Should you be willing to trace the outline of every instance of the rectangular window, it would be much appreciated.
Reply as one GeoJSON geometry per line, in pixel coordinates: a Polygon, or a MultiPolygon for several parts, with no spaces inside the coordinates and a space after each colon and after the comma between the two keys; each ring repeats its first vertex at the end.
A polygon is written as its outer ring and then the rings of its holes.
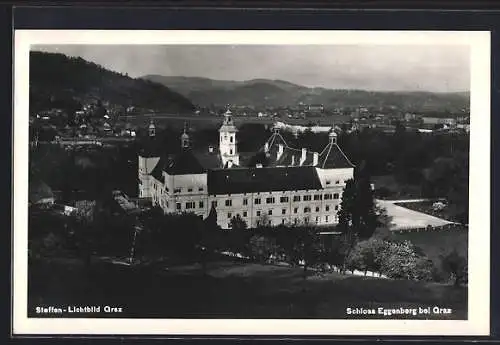
{"type": "Polygon", "coordinates": [[[326,181],[326,185],[330,185],[331,182],[328,180],[326,181]]]}
{"type": "Polygon", "coordinates": [[[294,218],[294,224],[297,224],[298,223],[298,219],[296,218],[294,218]]]}
{"type": "Polygon", "coordinates": [[[316,223],[320,222],[319,221],[319,219],[318,215],[315,219],[316,223]]]}
{"type": "Polygon", "coordinates": [[[232,201],[233,200],[229,199],[225,201],[225,206],[232,206],[232,201]]]}
{"type": "Polygon", "coordinates": [[[339,184],[340,184],[340,181],[338,180],[334,183],[339,184]]]}
{"type": "Polygon", "coordinates": [[[327,216],[329,215],[325,216],[325,221],[328,222],[329,220],[329,216],[327,216]]]}
{"type": "Polygon", "coordinates": [[[332,198],[332,194],[325,194],[324,196],[324,200],[331,200],[332,198]]]}
{"type": "Polygon", "coordinates": [[[248,199],[244,198],[246,199],[243,199],[243,205],[248,205],[248,199]]]}
{"type": "Polygon", "coordinates": [[[261,211],[256,211],[256,216],[260,217],[259,216],[261,215],[261,211]]]}
{"type": "Polygon", "coordinates": [[[212,207],[216,208],[217,206],[217,201],[212,201],[211,204],[212,207]]]}
{"type": "Polygon", "coordinates": [[[317,194],[315,195],[314,196],[314,200],[317,201],[322,199],[322,195],[321,194],[317,194]]]}
{"type": "Polygon", "coordinates": [[[188,192],[192,192],[193,190],[193,188],[188,188],[188,192]]]}
{"type": "Polygon", "coordinates": [[[317,206],[315,210],[317,211],[315,212],[317,212],[321,211],[320,210],[319,206],[318,208],[317,206]]]}
{"type": "Polygon", "coordinates": [[[243,213],[243,217],[247,217],[247,211],[244,211],[243,213]]]}
{"type": "Polygon", "coordinates": [[[310,207],[305,207],[304,209],[304,213],[309,213],[311,211],[310,207]]]}
{"type": "Polygon", "coordinates": [[[287,203],[289,200],[289,198],[287,197],[280,197],[280,202],[283,203],[287,203]]]}
{"type": "Polygon", "coordinates": [[[266,197],[266,202],[267,204],[271,204],[275,202],[275,198],[273,197],[268,197],[267,199],[266,197]]]}
{"type": "Polygon", "coordinates": [[[199,208],[203,208],[204,206],[204,202],[203,201],[199,201],[199,208]]]}
{"type": "Polygon", "coordinates": [[[181,210],[181,203],[176,203],[176,208],[177,210],[181,210]]]}
{"type": "Polygon", "coordinates": [[[201,192],[205,189],[203,187],[199,187],[198,190],[199,191],[201,192]]]}
{"type": "Polygon", "coordinates": [[[334,194],[333,195],[334,200],[335,199],[339,199],[339,195],[340,194],[336,193],[334,194]]]}
{"type": "Polygon", "coordinates": [[[186,202],[186,209],[191,209],[195,208],[195,202],[186,202]]]}
{"type": "Polygon", "coordinates": [[[286,209],[282,209],[282,213],[283,215],[286,214],[286,209]]]}
{"type": "Polygon", "coordinates": [[[330,210],[330,206],[328,205],[326,205],[326,211],[328,212],[330,210]]]}
{"type": "Polygon", "coordinates": [[[231,219],[232,215],[232,213],[228,213],[227,216],[228,219],[231,219]]]}
{"type": "Polygon", "coordinates": [[[181,188],[175,188],[174,191],[174,193],[180,193],[181,192],[181,188]]]}
{"type": "Polygon", "coordinates": [[[294,196],[293,199],[294,202],[300,202],[301,199],[300,196],[294,196]]]}
{"type": "Polygon", "coordinates": [[[261,199],[260,198],[256,198],[254,201],[254,205],[255,203],[256,205],[261,204],[261,199]]]}
{"type": "Polygon", "coordinates": [[[303,197],[303,201],[311,201],[311,195],[304,195],[303,197]]]}
{"type": "Polygon", "coordinates": [[[285,224],[285,221],[287,220],[283,219],[282,220],[282,224],[285,224]]]}
{"type": "Polygon", "coordinates": [[[272,215],[272,210],[268,210],[268,215],[272,215]]]}
{"type": "Polygon", "coordinates": [[[336,207],[335,205],[335,210],[338,210],[339,208],[338,204],[336,207]]]}
{"type": "Polygon", "coordinates": [[[298,208],[294,208],[294,213],[297,213],[298,212],[298,208]]]}

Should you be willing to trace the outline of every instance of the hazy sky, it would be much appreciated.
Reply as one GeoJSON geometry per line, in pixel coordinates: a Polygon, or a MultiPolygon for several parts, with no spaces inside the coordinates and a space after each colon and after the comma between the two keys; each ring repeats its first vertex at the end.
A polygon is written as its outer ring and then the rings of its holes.
{"type": "Polygon", "coordinates": [[[156,74],[168,76],[192,76],[228,80],[245,80],[257,78],[280,79],[307,86],[318,86],[330,88],[350,88],[370,90],[417,90],[441,92],[456,91],[468,91],[470,87],[470,59],[468,46],[441,46],[437,45],[419,46],[342,45],[307,46],[293,45],[286,46],[280,45],[259,46],[237,45],[155,45],[140,46],[86,45],[64,45],[62,46],[39,46],[32,49],[54,52],[58,52],[92,61],[112,70],[138,77],[150,74],[156,74]]]}

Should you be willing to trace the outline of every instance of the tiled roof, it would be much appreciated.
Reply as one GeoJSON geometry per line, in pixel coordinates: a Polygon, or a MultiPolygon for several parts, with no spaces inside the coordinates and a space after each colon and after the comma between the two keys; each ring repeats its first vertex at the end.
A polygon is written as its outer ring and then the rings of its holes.
{"type": "Polygon", "coordinates": [[[269,168],[254,168],[222,169],[212,170],[208,172],[208,194],[230,194],[275,191],[300,190],[315,190],[321,188],[321,183],[317,175],[316,169],[312,167],[273,167],[269,168]]]}
{"type": "Polygon", "coordinates": [[[182,150],[179,154],[175,155],[168,156],[164,166],[164,171],[171,175],[199,174],[206,172],[206,169],[204,168],[191,150],[182,150]]]}
{"type": "Polygon", "coordinates": [[[142,157],[148,158],[153,157],[159,157],[161,154],[161,145],[158,139],[149,137],[140,142],[141,146],[139,150],[139,155],[142,157]]]}
{"type": "Polygon", "coordinates": [[[222,165],[222,161],[219,154],[217,149],[214,149],[214,152],[193,152],[193,154],[201,165],[206,169],[216,169],[221,167],[222,165]]]}
{"type": "MultiPolygon", "coordinates": [[[[279,133],[274,133],[267,141],[269,149],[267,157],[267,162],[269,166],[291,166],[293,161],[293,166],[299,166],[302,155],[302,149],[298,149],[290,147],[279,133]],[[283,153],[278,157],[279,148],[279,144],[283,145],[283,153]]],[[[345,155],[337,144],[330,141],[319,155],[318,153],[318,164],[315,166],[327,169],[342,168],[349,168],[354,166],[345,155]]],[[[306,150],[306,158],[301,166],[312,166],[314,162],[314,152],[306,150]]],[[[263,151],[264,147],[260,150],[263,151]]]]}
{"type": "Polygon", "coordinates": [[[321,153],[319,156],[318,163],[317,167],[328,169],[343,168],[353,168],[354,164],[349,160],[340,148],[336,143],[329,143],[321,153]]]}
{"type": "Polygon", "coordinates": [[[164,183],[163,171],[167,160],[165,156],[162,156],[152,171],[151,174],[155,179],[164,183]]]}

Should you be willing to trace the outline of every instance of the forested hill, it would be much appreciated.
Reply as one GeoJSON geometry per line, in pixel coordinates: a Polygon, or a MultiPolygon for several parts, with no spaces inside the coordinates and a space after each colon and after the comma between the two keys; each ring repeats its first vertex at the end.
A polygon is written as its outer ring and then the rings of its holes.
{"type": "Polygon", "coordinates": [[[69,57],[63,54],[32,51],[30,55],[30,108],[32,112],[51,108],[53,103],[65,104],[78,102],[82,103],[92,100],[98,100],[121,106],[133,106],[137,108],[150,109],[168,112],[192,112],[193,104],[185,97],[163,85],[142,79],[135,79],[106,69],[101,66],[78,57],[69,57]]]}

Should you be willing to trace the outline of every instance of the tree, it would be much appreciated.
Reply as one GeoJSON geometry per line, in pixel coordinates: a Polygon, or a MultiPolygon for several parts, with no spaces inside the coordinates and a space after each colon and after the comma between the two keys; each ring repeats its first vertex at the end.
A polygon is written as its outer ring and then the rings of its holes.
{"type": "Polygon", "coordinates": [[[239,214],[238,214],[232,218],[230,222],[231,229],[229,232],[229,237],[230,249],[235,252],[244,255],[248,254],[250,235],[251,237],[251,232],[247,231],[247,223],[243,220],[239,214]]]}
{"type": "Polygon", "coordinates": [[[380,259],[381,263],[381,271],[389,277],[397,279],[424,280],[429,280],[432,278],[433,270],[433,264],[428,258],[418,253],[414,245],[409,241],[402,242],[386,242],[387,244],[381,253],[380,259]]]}
{"type": "Polygon", "coordinates": [[[459,286],[467,280],[467,260],[463,257],[454,249],[454,250],[449,253],[441,258],[442,262],[442,266],[443,270],[449,274],[450,278],[453,282],[454,286],[459,286]]]}
{"type": "Polygon", "coordinates": [[[250,238],[249,243],[250,251],[252,258],[260,262],[266,262],[270,257],[272,255],[277,253],[277,248],[275,240],[271,238],[265,236],[259,235],[255,235],[250,238]]]}

